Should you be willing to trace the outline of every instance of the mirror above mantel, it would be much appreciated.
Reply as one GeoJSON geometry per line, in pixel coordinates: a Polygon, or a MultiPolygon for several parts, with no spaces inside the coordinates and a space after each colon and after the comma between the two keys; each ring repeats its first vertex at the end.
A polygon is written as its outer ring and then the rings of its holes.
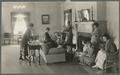
{"type": "Polygon", "coordinates": [[[78,11],[78,17],[80,22],[86,22],[91,20],[90,9],[83,9],[80,11],[78,11]]]}
{"type": "Polygon", "coordinates": [[[75,11],[74,15],[75,21],[82,22],[86,22],[93,21],[95,19],[95,15],[93,10],[93,6],[90,7],[81,9],[75,9],[75,11]]]}

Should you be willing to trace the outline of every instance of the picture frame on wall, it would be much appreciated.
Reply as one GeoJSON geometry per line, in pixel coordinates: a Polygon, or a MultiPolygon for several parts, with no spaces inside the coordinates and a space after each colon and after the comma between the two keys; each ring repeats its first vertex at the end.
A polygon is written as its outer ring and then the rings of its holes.
{"type": "Polygon", "coordinates": [[[81,12],[81,20],[82,22],[91,21],[90,9],[82,9],[81,12]]]}
{"type": "Polygon", "coordinates": [[[48,14],[44,14],[43,16],[42,14],[42,24],[50,24],[50,16],[48,14]]]}

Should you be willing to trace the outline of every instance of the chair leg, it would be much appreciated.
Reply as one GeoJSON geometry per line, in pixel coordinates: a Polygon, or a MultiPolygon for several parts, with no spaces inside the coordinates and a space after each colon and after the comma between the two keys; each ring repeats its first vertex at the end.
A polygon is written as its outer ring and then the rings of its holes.
{"type": "Polygon", "coordinates": [[[31,67],[31,55],[29,58],[29,64],[31,67]]]}
{"type": "Polygon", "coordinates": [[[31,55],[32,57],[31,53],[32,55],[31,50],[29,50],[29,55],[28,53],[29,59],[29,66],[31,66],[31,55]]]}
{"type": "Polygon", "coordinates": [[[33,52],[32,58],[33,56],[33,61],[35,64],[35,49],[33,52]]]}
{"type": "Polygon", "coordinates": [[[19,60],[24,60],[23,55],[23,53],[21,52],[23,52],[21,47],[20,49],[20,55],[19,60]]]}
{"type": "Polygon", "coordinates": [[[40,50],[38,50],[39,54],[39,66],[40,64],[40,50]]]}

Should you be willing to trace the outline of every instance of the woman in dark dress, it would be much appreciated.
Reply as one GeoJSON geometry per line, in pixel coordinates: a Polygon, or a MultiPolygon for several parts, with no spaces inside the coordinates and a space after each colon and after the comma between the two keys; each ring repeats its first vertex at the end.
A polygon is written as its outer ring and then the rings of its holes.
{"type": "Polygon", "coordinates": [[[95,22],[93,24],[93,30],[91,36],[92,34],[91,38],[91,42],[94,47],[94,51],[95,57],[97,54],[99,49],[97,48],[99,48],[100,36],[100,32],[98,26],[99,28],[99,24],[95,22]]]}
{"type": "Polygon", "coordinates": [[[68,47],[67,48],[68,53],[70,51],[72,51],[73,39],[73,37],[72,26],[69,25],[66,31],[66,37],[64,45],[64,46],[68,47]]]}
{"type": "Polygon", "coordinates": [[[103,37],[102,36],[104,43],[105,41],[105,45],[106,57],[107,57],[105,63],[105,67],[103,68],[107,68],[107,67],[112,65],[117,62],[115,62],[116,60],[116,58],[117,48],[114,42],[110,37],[108,34],[104,34],[103,37]]]}
{"type": "Polygon", "coordinates": [[[49,48],[57,47],[57,43],[54,42],[51,38],[49,34],[50,28],[48,26],[46,29],[45,36],[44,43],[46,43],[49,48]]]}

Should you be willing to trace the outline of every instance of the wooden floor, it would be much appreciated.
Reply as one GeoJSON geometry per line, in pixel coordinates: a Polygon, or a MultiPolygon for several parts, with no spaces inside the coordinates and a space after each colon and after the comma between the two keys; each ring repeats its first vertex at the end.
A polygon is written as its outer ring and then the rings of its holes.
{"type": "Polygon", "coordinates": [[[80,74],[82,75],[83,73],[86,74],[94,74],[92,73],[97,74],[95,73],[99,74],[97,73],[103,74],[103,72],[101,71],[92,70],[91,68],[87,66],[83,66],[78,64],[72,63],[61,63],[51,64],[45,65],[47,64],[40,64],[42,65],[34,64],[33,62],[32,66],[29,66],[28,62],[19,61],[18,59],[19,57],[19,46],[17,45],[10,45],[6,46],[2,46],[2,61],[1,59],[2,63],[1,62],[2,66],[1,70],[2,74],[13,73],[11,74],[25,73],[29,73],[38,74],[36,73],[43,74],[49,74],[56,75],[60,74],[64,75],[68,74],[66,75],[80,75],[80,74]]]}

